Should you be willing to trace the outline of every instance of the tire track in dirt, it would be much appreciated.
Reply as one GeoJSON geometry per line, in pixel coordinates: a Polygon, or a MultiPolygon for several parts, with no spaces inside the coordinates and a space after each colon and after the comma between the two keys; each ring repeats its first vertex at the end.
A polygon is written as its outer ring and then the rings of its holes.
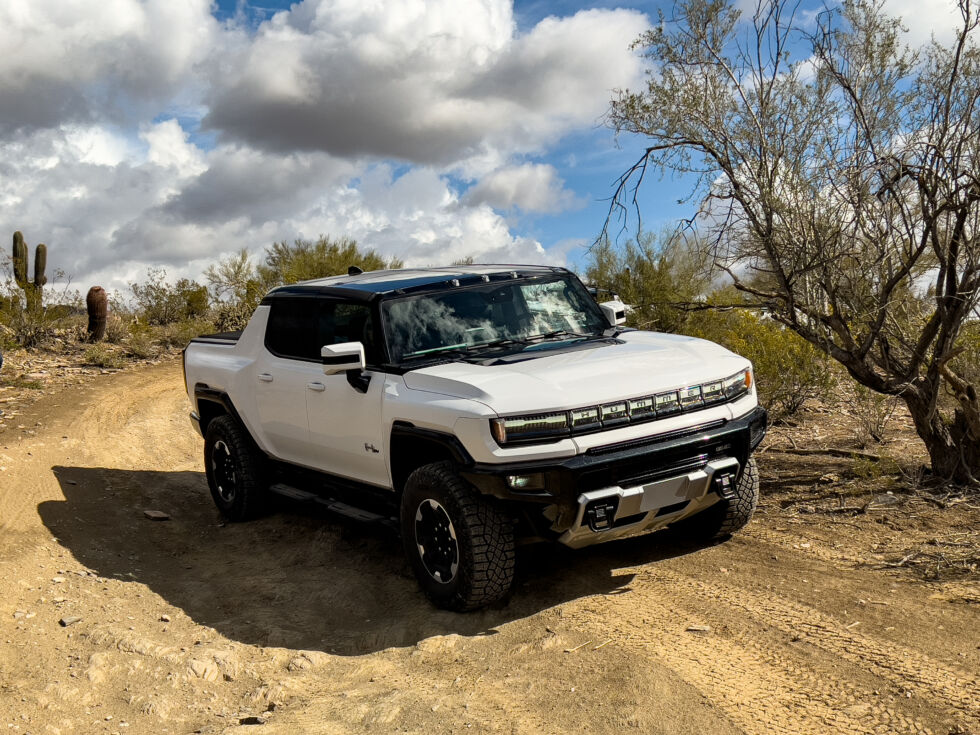
{"type": "Polygon", "coordinates": [[[918,651],[847,628],[843,624],[812,607],[799,604],[782,597],[715,582],[710,583],[658,568],[656,574],[669,588],[696,600],[709,599],[762,620],[791,637],[805,631],[809,643],[840,659],[850,662],[899,687],[933,699],[948,706],[950,714],[969,719],[974,725],[980,725],[980,679],[942,664],[918,651]]]}
{"type": "Polygon", "coordinates": [[[661,567],[634,569],[636,582],[630,594],[602,598],[591,603],[582,624],[599,619],[610,624],[610,636],[624,645],[643,644],[704,694],[719,700],[731,719],[748,732],[813,733],[824,732],[857,733],[889,732],[902,733],[934,732],[925,724],[884,704],[876,694],[886,684],[925,700],[942,724],[957,722],[980,727],[980,687],[976,678],[937,662],[918,651],[847,629],[843,624],[813,608],[767,593],[693,578],[661,567]],[[686,620],[710,623],[715,632],[704,636],[682,630],[686,620]],[[802,641],[816,651],[778,642],[762,632],[768,627],[779,631],[789,642],[802,641]],[[837,675],[843,663],[848,670],[846,680],[837,675]],[[636,610],[644,610],[644,617],[637,621],[636,610]],[[660,600],[670,599],[669,607],[660,600]]]}
{"type": "Polygon", "coordinates": [[[167,362],[139,372],[108,376],[112,381],[112,393],[106,397],[107,388],[95,383],[79,395],[65,391],[54,397],[48,410],[58,409],[56,418],[46,422],[36,436],[5,435],[0,450],[0,466],[7,467],[0,478],[16,485],[16,492],[0,492],[0,532],[6,545],[13,546],[13,538],[19,537],[18,546],[29,545],[29,535],[45,530],[39,525],[36,508],[40,502],[65,499],[55,477],[47,470],[53,465],[69,461],[74,465],[112,463],[113,467],[142,468],[198,469],[199,440],[185,423],[189,408],[186,397],[173,383],[174,362],[167,362]],[[37,472],[17,471],[17,465],[28,465],[43,469],[37,472]],[[176,467],[174,457],[188,458],[176,467]],[[64,410],[74,404],[76,411],[64,410]]]}
{"type": "MultiPolygon", "coordinates": [[[[804,665],[792,663],[791,656],[755,644],[748,635],[699,634],[685,631],[685,621],[694,619],[711,623],[716,630],[723,621],[732,621],[730,609],[706,611],[704,604],[678,598],[671,586],[644,574],[629,594],[610,596],[592,601],[577,611],[566,611],[563,619],[585,626],[603,624],[604,635],[621,645],[635,649],[638,643],[721,707],[735,724],[747,733],[786,735],[823,735],[830,732],[846,735],[863,735],[874,731],[846,710],[858,701],[852,691],[835,677],[817,674],[804,665]],[[671,606],[661,603],[662,599],[670,599],[671,606]],[[637,610],[643,610],[642,617],[637,618],[637,610]]],[[[895,733],[921,733],[926,729],[916,723],[895,733]]]]}
{"type": "Polygon", "coordinates": [[[778,531],[760,527],[759,524],[751,524],[739,532],[739,538],[746,540],[751,540],[787,551],[797,551],[802,548],[806,549],[808,556],[818,560],[840,566],[842,562],[847,563],[855,567],[868,563],[868,555],[850,552],[844,549],[832,548],[810,537],[805,535],[805,527],[799,529],[799,533],[793,533],[793,529],[782,530],[778,531]]]}

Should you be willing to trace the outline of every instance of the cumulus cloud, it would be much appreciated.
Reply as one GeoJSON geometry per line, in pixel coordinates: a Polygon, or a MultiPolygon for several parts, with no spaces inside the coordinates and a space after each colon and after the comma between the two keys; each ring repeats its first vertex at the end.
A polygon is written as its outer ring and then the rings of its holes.
{"type": "Polygon", "coordinates": [[[467,192],[465,201],[472,204],[484,203],[501,210],[519,209],[527,213],[558,213],[579,207],[583,204],[573,192],[566,190],[562,181],[553,166],[545,164],[524,164],[524,165],[504,167],[493,172],[482,179],[467,192]]]}
{"type": "Polygon", "coordinates": [[[322,150],[338,156],[370,155],[445,166],[499,148],[517,152],[539,149],[573,127],[592,124],[608,105],[610,90],[638,82],[642,69],[639,59],[627,46],[647,25],[646,16],[631,10],[588,10],[564,19],[548,17],[524,35],[517,35],[509,1],[435,0],[424,3],[359,2],[355,0],[306,0],[260,26],[254,41],[229,50],[214,68],[221,83],[213,87],[204,124],[222,134],[263,148],[322,150]]]}
{"type": "Polygon", "coordinates": [[[546,252],[538,241],[514,234],[501,212],[559,213],[579,205],[552,165],[516,162],[547,151],[563,134],[591,127],[607,107],[611,89],[641,82],[642,62],[627,46],[648,25],[645,15],[629,10],[587,10],[565,18],[550,17],[519,33],[510,0],[439,0],[392,3],[379,0],[303,0],[255,27],[215,21],[211,0],[8,0],[0,4],[0,221],[5,230],[23,229],[30,243],[48,242],[50,269],[62,268],[83,287],[96,283],[122,289],[152,266],[165,266],[171,275],[197,277],[213,258],[245,247],[257,253],[275,240],[350,235],[363,244],[416,265],[444,263],[470,256],[482,262],[560,262],[565,255],[546,252]],[[463,195],[451,181],[477,181],[463,195]]]}
{"type": "Polygon", "coordinates": [[[954,0],[885,0],[884,9],[890,16],[901,18],[906,30],[906,42],[913,46],[921,46],[934,38],[941,43],[952,41],[956,28],[963,24],[954,0]]]}
{"type": "Polygon", "coordinates": [[[66,122],[87,123],[107,119],[125,119],[167,102],[188,82],[191,70],[211,50],[218,24],[210,14],[210,0],[103,0],[96,3],[79,0],[8,0],[0,5],[0,132],[56,126],[66,122]]]}
{"type": "Polygon", "coordinates": [[[8,229],[22,229],[30,243],[45,241],[49,246],[49,269],[61,268],[83,286],[95,283],[120,290],[144,275],[148,265],[164,266],[172,276],[198,276],[213,259],[244,247],[257,253],[274,241],[341,233],[383,253],[398,256],[411,265],[442,264],[471,255],[482,261],[543,262],[549,257],[537,241],[512,235],[505,220],[484,202],[464,203],[442,174],[429,168],[411,168],[399,175],[387,164],[358,164],[337,160],[325,154],[305,155],[259,151],[236,144],[205,151],[192,144],[174,119],[147,126],[136,140],[100,127],[72,127],[20,136],[0,148],[0,211],[8,229]]]}

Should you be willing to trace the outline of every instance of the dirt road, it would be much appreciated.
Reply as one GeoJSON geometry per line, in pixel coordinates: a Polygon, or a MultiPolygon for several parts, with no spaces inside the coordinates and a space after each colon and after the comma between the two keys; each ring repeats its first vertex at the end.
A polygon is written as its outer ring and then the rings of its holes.
{"type": "Polygon", "coordinates": [[[499,609],[461,616],[434,610],[417,591],[394,537],[383,531],[292,507],[250,524],[224,525],[212,505],[201,469],[201,441],[188,425],[178,363],[98,378],[85,386],[46,396],[0,438],[0,728],[14,733],[433,733],[466,732],[541,733],[980,733],[980,595],[974,582],[926,584],[910,575],[867,565],[880,530],[902,534],[863,517],[847,524],[784,517],[777,502],[765,502],[753,526],[725,545],[701,550],[683,548],[654,536],[574,553],[530,546],[519,553],[519,578],[511,603],[499,609]],[[149,521],[144,510],[163,510],[171,520],[149,521]]]}

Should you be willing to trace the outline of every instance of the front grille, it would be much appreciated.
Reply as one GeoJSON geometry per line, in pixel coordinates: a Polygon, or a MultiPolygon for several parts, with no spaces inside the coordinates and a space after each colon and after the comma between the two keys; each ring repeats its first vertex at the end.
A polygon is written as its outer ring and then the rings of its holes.
{"type": "Polygon", "coordinates": [[[727,422],[724,418],[711,422],[650,436],[592,448],[585,451],[587,455],[601,455],[655,444],[689,436],[724,426],[727,422]]]}
{"type": "Polygon", "coordinates": [[[578,480],[578,488],[580,492],[614,486],[631,487],[640,485],[673,476],[681,475],[701,469],[711,460],[721,456],[730,456],[732,447],[729,437],[721,437],[709,442],[700,442],[680,446],[670,450],[649,453],[617,461],[582,472],[578,480]]]}

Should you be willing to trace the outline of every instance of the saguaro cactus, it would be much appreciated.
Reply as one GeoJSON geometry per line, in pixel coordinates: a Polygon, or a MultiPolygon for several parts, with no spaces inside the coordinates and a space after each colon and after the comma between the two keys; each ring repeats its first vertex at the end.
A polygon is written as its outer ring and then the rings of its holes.
{"type": "Polygon", "coordinates": [[[21,231],[16,231],[13,235],[13,263],[15,280],[17,284],[25,293],[28,310],[32,312],[39,311],[42,305],[43,287],[47,281],[45,273],[47,248],[45,244],[38,244],[35,252],[34,275],[33,281],[28,280],[28,257],[27,248],[21,231]]]}
{"type": "Polygon", "coordinates": [[[88,338],[90,342],[99,342],[105,337],[108,303],[107,294],[101,286],[94,286],[87,292],[86,303],[88,315],[88,338]]]}

